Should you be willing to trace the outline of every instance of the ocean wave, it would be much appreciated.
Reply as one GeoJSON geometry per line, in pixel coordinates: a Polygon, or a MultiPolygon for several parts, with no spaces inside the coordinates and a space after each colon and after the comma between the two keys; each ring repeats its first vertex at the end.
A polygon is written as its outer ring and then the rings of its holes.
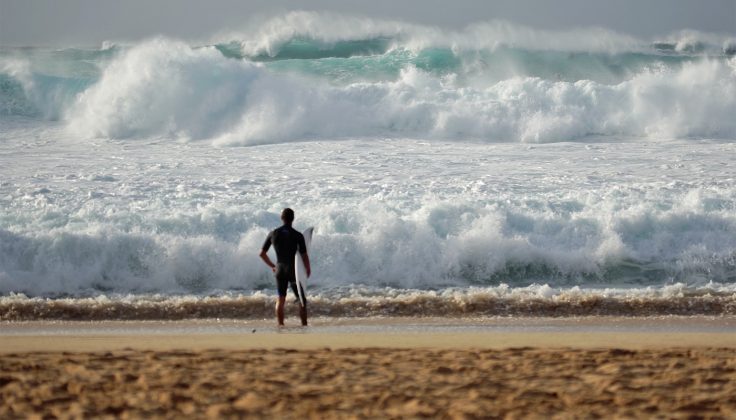
{"type": "Polygon", "coordinates": [[[215,145],[248,145],[310,139],[395,136],[451,140],[455,139],[497,142],[545,142],[566,141],[593,136],[622,135],[649,138],[732,138],[736,136],[736,124],[730,116],[736,112],[736,60],[704,60],[683,64],[681,68],[645,71],[622,83],[607,85],[591,81],[563,82],[531,77],[512,78],[483,87],[462,86],[453,78],[437,78],[414,67],[402,70],[397,81],[363,82],[337,86],[269,72],[261,65],[226,59],[214,47],[194,49],[182,43],[158,40],[134,47],[106,69],[99,82],[80,95],[68,115],[69,127],[84,137],[126,138],[155,137],[190,139],[210,139],[215,145]]]}
{"type": "Polygon", "coordinates": [[[720,53],[728,55],[732,55],[736,53],[736,38],[732,35],[721,35],[705,33],[693,30],[682,30],[658,39],[651,44],[658,50],[667,53],[673,52],[690,54],[694,53],[698,54],[709,53],[720,53]]]}
{"type": "Polygon", "coordinates": [[[320,12],[294,11],[254,24],[247,30],[218,35],[210,42],[228,47],[229,52],[240,57],[278,59],[340,57],[380,53],[396,48],[414,51],[436,48],[449,48],[455,51],[491,51],[500,47],[508,47],[534,51],[554,51],[616,54],[620,53],[656,51],[667,54],[728,54],[735,39],[732,34],[717,34],[688,30],[684,30],[647,40],[641,39],[599,27],[577,28],[565,30],[542,30],[501,20],[474,23],[460,30],[450,30],[393,20],[381,20],[343,14],[320,12]]]}
{"type": "MultiPolygon", "coordinates": [[[[560,142],[596,137],[671,138],[735,138],[736,124],[730,116],[736,113],[736,58],[721,55],[663,54],[653,49],[623,48],[631,42],[611,41],[607,35],[585,36],[573,32],[559,36],[523,29],[507,24],[490,25],[499,35],[487,36],[488,25],[469,28],[465,34],[467,49],[458,41],[435,41],[447,34],[434,35],[417,47],[404,39],[411,31],[393,23],[355,23],[356,29],[333,27],[334,33],[320,33],[322,15],[309,19],[297,15],[284,33],[267,25],[257,43],[247,48],[233,41],[198,47],[164,37],[124,47],[117,46],[93,51],[76,50],[15,52],[0,54],[0,115],[19,115],[64,121],[72,134],[80,138],[206,140],[216,145],[250,145],[319,139],[400,137],[489,142],[560,142]],[[620,53],[589,45],[570,49],[569,41],[592,38],[602,45],[621,44],[620,53]],[[503,37],[516,40],[485,48],[482,40],[503,37]],[[545,39],[549,49],[534,49],[528,46],[545,39]]],[[[696,36],[689,33],[679,37],[690,39],[696,36]]],[[[690,49],[674,46],[673,51],[690,49]]],[[[664,40],[658,49],[666,49],[664,40]]]]}
{"type": "Polygon", "coordinates": [[[723,48],[734,36],[705,33],[689,30],[685,30],[650,40],[644,40],[599,27],[577,28],[566,30],[542,30],[501,20],[474,23],[460,30],[449,30],[399,21],[374,19],[334,13],[294,11],[255,24],[245,31],[223,34],[213,39],[214,43],[239,47],[239,54],[243,57],[291,58],[289,51],[297,52],[296,58],[303,57],[304,50],[322,51],[321,57],[347,56],[345,47],[356,46],[355,55],[361,55],[391,48],[404,48],[414,51],[430,48],[449,48],[468,51],[490,50],[504,46],[536,51],[548,50],[572,52],[601,52],[606,53],[639,52],[650,50],[654,46],[673,45],[672,49],[663,48],[666,52],[689,53],[698,52],[723,53],[723,48]],[[365,49],[366,44],[378,40],[381,47],[365,49]],[[342,53],[332,55],[328,52],[337,46],[342,53]]]}
{"type": "Polygon", "coordinates": [[[76,99],[78,95],[86,89],[93,83],[95,79],[79,76],[61,76],[33,71],[30,60],[23,58],[4,58],[0,55],[0,115],[15,116],[38,117],[49,120],[56,120],[61,119],[68,108],[76,99]]]}
{"type": "MultiPolygon", "coordinates": [[[[558,82],[591,81],[606,85],[615,85],[631,79],[645,72],[668,70],[676,72],[685,64],[694,62],[701,58],[690,56],[664,56],[654,53],[640,53],[632,52],[615,54],[586,52],[537,51],[508,47],[499,47],[492,50],[470,51],[458,51],[448,47],[432,47],[413,52],[399,47],[381,54],[357,54],[349,56],[340,51],[315,49],[302,53],[323,57],[318,59],[295,59],[280,53],[274,57],[253,57],[248,60],[265,63],[269,71],[319,79],[332,85],[344,86],[352,83],[397,81],[405,69],[414,68],[437,78],[452,78],[457,86],[488,87],[502,81],[517,78],[533,77],[558,82]]],[[[230,53],[222,46],[216,46],[227,57],[230,53]]]]}
{"type": "MultiPolygon", "coordinates": [[[[313,246],[314,272],[319,274],[312,287],[322,290],[354,284],[372,287],[423,288],[508,284],[517,287],[537,282],[561,287],[586,284],[646,286],[677,282],[701,284],[711,281],[729,284],[736,282],[736,228],[732,197],[691,192],[683,196],[674,193],[673,202],[636,203],[637,197],[621,197],[620,193],[593,203],[575,200],[504,202],[427,202],[413,210],[399,210],[401,204],[369,199],[346,206],[322,201],[300,205],[301,218],[316,225],[318,237],[313,246]]],[[[272,287],[271,275],[256,255],[269,229],[278,224],[277,214],[265,213],[254,208],[224,209],[211,208],[201,212],[172,211],[150,202],[149,209],[133,202],[130,209],[114,203],[114,214],[105,207],[80,209],[79,213],[27,208],[3,215],[3,222],[14,230],[0,229],[0,293],[22,292],[30,296],[84,295],[90,293],[205,293],[220,290],[260,290],[272,287]]]]}
{"type": "Polygon", "coordinates": [[[731,57],[736,41],[733,36],[684,31],[645,41],[599,28],[546,31],[498,21],[477,23],[456,32],[402,22],[311,12],[292,12],[261,22],[249,30],[220,36],[198,45],[162,38],[126,45],[105,42],[100,49],[0,49],[0,115],[16,115],[65,121],[72,133],[80,138],[207,140],[216,145],[248,145],[318,139],[402,137],[493,142],[556,142],[598,137],[626,136],[636,138],[734,138],[736,130],[731,114],[736,113],[736,58],[731,57]]]}
{"type": "MultiPolygon", "coordinates": [[[[710,285],[698,288],[690,288],[680,284],[659,288],[631,289],[583,289],[579,288],[557,289],[544,285],[535,285],[523,288],[513,288],[503,285],[488,288],[446,289],[434,291],[402,289],[371,289],[359,288],[309,294],[310,315],[339,318],[395,316],[424,317],[474,317],[497,316],[551,317],[584,316],[644,316],[697,315],[717,316],[736,315],[736,290],[731,286],[710,285]]],[[[86,298],[31,298],[18,293],[0,297],[0,321],[52,320],[168,320],[217,318],[234,319],[267,319],[273,316],[274,296],[259,292],[252,294],[232,294],[216,296],[184,295],[180,296],[142,295],[108,296],[102,295],[86,298]]],[[[296,305],[288,304],[288,312],[296,311],[296,305]]]]}

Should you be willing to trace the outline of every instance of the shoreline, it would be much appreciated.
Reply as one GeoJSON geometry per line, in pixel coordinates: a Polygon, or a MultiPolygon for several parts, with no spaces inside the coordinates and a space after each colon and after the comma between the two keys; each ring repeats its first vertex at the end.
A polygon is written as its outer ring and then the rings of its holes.
{"type": "Polygon", "coordinates": [[[598,348],[652,349],[675,348],[736,348],[736,317],[684,317],[628,318],[587,317],[583,318],[497,318],[475,319],[428,318],[313,319],[310,327],[289,326],[276,328],[272,320],[109,321],[96,322],[78,321],[33,321],[0,323],[0,353],[18,353],[40,351],[95,352],[127,349],[164,351],[181,350],[240,350],[286,348],[300,349],[345,348],[458,348],[501,349],[515,347],[593,349],[598,348]]]}
{"type": "Polygon", "coordinates": [[[219,334],[190,336],[178,335],[149,335],[127,336],[94,335],[57,337],[51,336],[15,336],[3,337],[3,342],[0,346],[0,354],[11,354],[49,352],[93,352],[126,350],[153,351],[259,350],[276,348],[306,350],[323,349],[347,349],[370,348],[401,349],[496,349],[523,348],[562,349],[629,349],[634,350],[651,349],[718,348],[736,349],[736,335],[721,333],[628,333],[623,335],[616,333],[493,333],[489,334],[469,333],[424,333],[407,336],[379,336],[375,334],[312,334],[285,333],[281,334],[243,335],[219,334]]]}
{"type": "MultiPolygon", "coordinates": [[[[641,317],[686,316],[736,316],[736,295],[731,285],[716,285],[689,287],[683,284],[650,288],[599,289],[595,286],[582,289],[536,285],[525,287],[509,287],[503,284],[486,288],[446,289],[442,292],[413,289],[376,290],[377,294],[356,290],[352,293],[310,293],[310,315],[331,318],[422,317],[428,314],[438,317],[458,318],[473,317],[641,317]]],[[[95,321],[116,320],[142,321],[208,319],[269,319],[272,315],[276,299],[274,295],[259,292],[250,295],[242,294],[217,296],[175,295],[162,297],[142,295],[59,298],[28,297],[22,294],[0,297],[0,321],[65,320],[95,321]]],[[[298,307],[287,300],[287,313],[298,313],[298,307]]]]}

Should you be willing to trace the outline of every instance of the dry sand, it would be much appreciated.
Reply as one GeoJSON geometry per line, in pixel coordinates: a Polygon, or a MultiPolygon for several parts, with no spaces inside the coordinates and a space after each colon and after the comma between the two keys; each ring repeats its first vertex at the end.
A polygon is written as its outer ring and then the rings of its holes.
{"type": "Polygon", "coordinates": [[[665,350],[581,349],[415,349],[355,348],[331,350],[295,350],[279,349],[234,351],[216,350],[194,351],[126,351],[83,353],[43,353],[3,355],[0,379],[0,417],[53,416],[77,416],[180,417],[187,415],[216,417],[253,415],[270,417],[445,417],[595,417],[599,416],[646,417],[654,416],[679,417],[695,416],[733,418],[736,414],[736,352],[732,349],[665,350]]]}
{"type": "Polygon", "coordinates": [[[49,336],[0,336],[0,418],[26,417],[30,415],[66,417],[244,417],[355,417],[362,418],[417,417],[461,418],[494,417],[582,418],[617,416],[627,418],[673,417],[736,418],[736,336],[723,333],[431,333],[389,334],[367,333],[303,334],[294,332],[282,334],[109,335],[49,336]]]}

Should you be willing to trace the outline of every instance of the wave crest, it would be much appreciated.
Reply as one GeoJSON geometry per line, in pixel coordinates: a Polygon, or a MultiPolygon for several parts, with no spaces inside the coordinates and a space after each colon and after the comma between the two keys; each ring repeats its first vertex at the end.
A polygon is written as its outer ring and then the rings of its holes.
{"type": "Polygon", "coordinates": [[[684,30],[650,40],[644,40],[600,27],[577,28],[566,30],[542,30],[501,20],[496,20],[474,23],[460,30],[447,30],[403,21],[374,19],[352,15],[324,12],[294,11],[257,23],[245,31],[223,34],[213,39],[214,44],[227,44],[238,47],[238,53],[243,57],[277,57],[284,54],[284,49],[296,42],[305,41],[326,52],[340,44],[360,46],[362,42],[373,40],[385,40],[390,48],[403,48],[415,51],[431,48],[450,48],[454,50],[474,51],[491,50],[502,46],[518,48],[534,51],[555,51],[601,53],[645,52],[654,48],[666,53],[700,53],[717,54],[728,53],[725,47],[733,41],[732,35],[706,33],[692,30],[684,30]]]}
{"type": "MultiPolygon", "coordinates": [[[[701,198],[691,194],[672,196],[676,205],[660,202],[643,204],[638,197],[580,198],[584,201],[504,203],[429,203],[406,214],[378,200],[366,200],[348,206],[318,200],[318,204],[300,206],[302,217],[316,226],[319,236],[312,249],[318,281],[312,286],[320,290],[355,284],[374,287],[421,288],[505,284],[524,286],[534,282],[558,285],[594,284],[647,286],[674,281],[700,285],[709,281],[731,283],[736,276],[736,221],[732,212],[733,198],[728,195],[701,198]]],[[[26,210],[13,227],[22,234],[0,229],[0,293],[21,292],[31,296],[81,295],[103,292],[128,293],[208,293],[220,290],[259,290],[272,287],[272,278],[256,254],[268,230],[278,223],[277,214],[263,214],[252,210],[224,211],[215,209],[191,213],[157,208],[155,217],[140,217],[151,210],[134,203],[130,208],[118,207],[113,221],[105,212],[86,215],[85,228],[61,215],[39,210],[33,219],[26,210]],[[37,226],[49,226],[53,217],[54,230],[37,232],[37,226]]]]}
{"type": "Polygon", "coordinates": [[[403,137],[494,142],[558,142],[590,137],[679,138],[735,138],[736,86],[734,37],[683,30],[650,43],[600,28],[546,31],[498,21],[478,23],[456,32],[407,23],[314,12],[292,12],[261,23],[248,32],[220,37],[212,45],[192,46],[179,41],[160,38],[125,47],[105,42],[101,49],[88,50],[0,49],[0,114],[65,120],[72,133],[82,138],[162,138],[184,140],[206,139],[217,145],[248,145],[318,139],[403,137]]]}
{"type": "Polygon", "coordinates": [[[452,77],[436,77],[413,67],[403,70],[396,81],[363,82],[337,86],[300,77],[268,72],[260,65],[225,58],[213,47],[195,49],[178,42],[156,40],[133,48],[106,69],[99,82],[80,95],[69,116],[69,126],[84,136],[117,138],[162,137],[184,139],[209,139],[218,145],[248,145],[310,139],[387,136],[499,142],[548,142],[572,140],[592,136],[620,136],[672,138],[736,138],[736,123],[731,117],[736,111],[736,60],[704,60],[684,64],[678,69],[649,70],[619,84],[607,85],[587,80],[572,82],[546,80],[534,77],[514,78],[478,87],[464,85],[452,77]]]}
{"type": "Polygon", "coordinates": [[[416,51],[427,48],[449,48],[467,50],[479,50],[492,49],[503,45],[535,50],[605,52],[638,51],[646,48],[648,44],[632,37],[602,28],[590,28],[561,31],[540,30],[500,20],[473,24],[460,31],[452,31],[400,21],[380,20],[334,13],[295,11],[266,20],[248,31],[223,35],[216,38],[215,43],[238,43],[243,56],[252,57],[264,56],[277,57],[284,46],[295,40],[308,40],[327,50],[340,42],[362,41],[376,39],[390,40],[393,46],[416,51]]]}

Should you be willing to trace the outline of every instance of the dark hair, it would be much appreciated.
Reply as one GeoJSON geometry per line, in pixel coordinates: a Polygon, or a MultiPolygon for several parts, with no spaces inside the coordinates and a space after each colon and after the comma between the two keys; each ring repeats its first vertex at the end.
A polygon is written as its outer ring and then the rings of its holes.
{"type": "Polygon", "coordinates": [[[282,210],[281,214],[281,218],[283,222],[288,223],[292,223],[294,219],[294,211],[290,208],[286,208],[282,210]]]}

